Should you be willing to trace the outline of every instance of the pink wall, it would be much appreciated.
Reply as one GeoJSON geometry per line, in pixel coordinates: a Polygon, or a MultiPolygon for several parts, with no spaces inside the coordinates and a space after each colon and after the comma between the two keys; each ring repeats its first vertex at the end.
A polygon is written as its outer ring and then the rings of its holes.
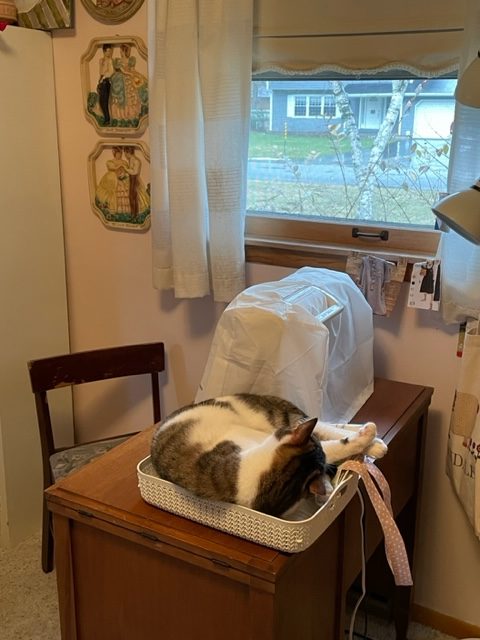
{"type": "MultiPolygon", "coordinates": [[[[115,34],[140,36],[146,41],[146,6],[127,23],[111,26],[103,25],[86,14],[81,3],[76,2],[76,33],[57,34],[54,39],[58,115],[70,321],[71,347],[75,350],[139,341],[164,340],[168,355],[168,371],[164,392],[164,405],[167,412],[192,400],[203,369],[216,321],[223,308],[207,298],[193,301],[175,300],[170,292],[156,292],[151,285],[150,234],[106,229],[90,209],[86,160],[100,138],[83,114],[79,62],[91,39],[115,34]]],[[[436,314],[406,309],[406,290],[393,318],[375,320],[375,366],[377,375],[435,387],[428,438],[415,600],[421,605],[480,626],[479,597],[480,545],[469,528],[444,474],[444,465],[449,414],[458,364],[456,357],[456,328],[445,328],[436,314]]],[[[120,401],[112,389],[106,402],[86,388],[76,399],[77,428],[88,438],[90,421],[94,421],[108,434],[148,425],[151,418],[144,385],[123,388],[120,401]]],[[[286,269],[249,265],[248,284],[279,278],[288,273],[286,269]]],[[[148,131],[141,139],[148,143],[148,131]]]]}

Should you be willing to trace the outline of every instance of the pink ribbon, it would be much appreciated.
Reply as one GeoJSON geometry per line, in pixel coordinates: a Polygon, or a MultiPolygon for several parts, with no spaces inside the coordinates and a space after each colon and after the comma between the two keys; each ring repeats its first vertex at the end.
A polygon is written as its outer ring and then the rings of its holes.
{"type": "Polygon", "coordinates": [[[391,505],[391,492],[387,481],[381,471],[373,464],[369,462],[361,462],[357,460],[348,460],[341,465],[341,469],[350,470],[359,475],[363,481],[384,533],[386,557],[397,586],[411,586],[413,583],[407,555],[403,539],[393,517],[393,513],[391,505]],[[371,477],[374,477],[383,494],[383,500],[371,477]]]}

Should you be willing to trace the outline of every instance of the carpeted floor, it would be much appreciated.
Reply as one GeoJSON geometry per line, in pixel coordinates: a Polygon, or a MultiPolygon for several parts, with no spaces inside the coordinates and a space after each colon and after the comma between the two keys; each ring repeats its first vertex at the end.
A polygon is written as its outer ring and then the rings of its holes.
{"type": "MultiPolygon", "coordinates": [[[[34,536],[11,550],[0,550],[0,631],[1,640],[60,640],[56,591],[56,581],[54,572],[46,575],[41,571],[40,560],[40,536],[34,536]]],[[[367,633],[372,640],[394,640],[395,636],[393,626],[370,616],[368,620],[367,633]]],[[[432,629],[413,623],[409,631],[409,640],[454,640],[449,636],[444,635],[432,629]]],[[[357,616],[356,629],[363,634],[364,620],[361,611],[357,616]]],[[[358,640],[363,637],[355,635],[355,639],[358,640]]]]}
{"type": "Polygon", "coordinates": [[[47,574],[42,573],[40,562],[40,536],[36,536],[23,542],[11,550],[0,549],[0,635],[3,640],[60,640],[60,636],[56,590],[56,580],[54,572],[47,574]]]}
{"type": "MultiPolygon", "coordinates": [[[[361,613],[358,613],[355,628],[359,634],[354,636],[354,640],[361,640],[366,637],[372,640],[395,640],[395,634],[393,625],[387,623],[377,618],[369,617],[367,627],[367,636],[363,635],[364,630],[363,617],[361,613]]],[[[416,623],[411,623],[409,628],[408,637],[409,640],[455,640],[451,637],[430,628],[425,627],[416,623]]]]}

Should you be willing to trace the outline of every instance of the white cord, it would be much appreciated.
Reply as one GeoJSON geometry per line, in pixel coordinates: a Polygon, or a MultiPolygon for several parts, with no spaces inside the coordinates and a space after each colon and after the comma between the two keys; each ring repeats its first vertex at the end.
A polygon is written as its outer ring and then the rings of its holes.
{"type": "Polygon", "coordinates": [[[361,546],[362,571],[361,576],[361,582],[362,592],[356,604],[351,617],[348,640],[353,640],[354,629],[356,613],[366,593],[366,563],[364,545],[364,536],[363,519],[365,508],[363,497],[359,488],[357,488],[357,494],[359,498],[361,507],[360,522],[361,546]]]}

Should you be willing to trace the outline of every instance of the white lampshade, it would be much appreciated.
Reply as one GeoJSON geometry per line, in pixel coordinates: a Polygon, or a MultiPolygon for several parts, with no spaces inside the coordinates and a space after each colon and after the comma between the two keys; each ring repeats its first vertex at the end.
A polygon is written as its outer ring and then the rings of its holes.
{"type": "Polygon", "coordinates": [[[466,239],[475,244],[480,245],[480,180],[476,180],[478,181],[468,189],[449,195],[439,201],[432,209],[436,216],[450,228],[466,239]]]}
{"type": "Polygon", "coordinates": [[[465,70],[461,76],[458,82],[455,94],[455,97],[458,102],[469,107],[480,108],[480,51],[476,57],[465,70]]]}

